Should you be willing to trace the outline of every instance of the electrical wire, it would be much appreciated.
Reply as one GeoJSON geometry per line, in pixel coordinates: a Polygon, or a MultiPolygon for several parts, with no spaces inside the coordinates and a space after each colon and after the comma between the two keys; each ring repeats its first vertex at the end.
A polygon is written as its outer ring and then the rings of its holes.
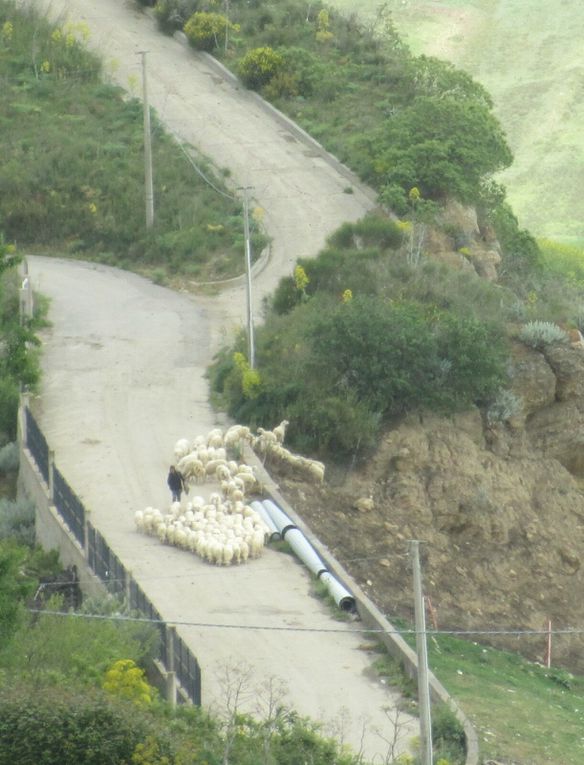
{"type": "MultiPolygon", "coordinates": [[[[187,627],[252,631],[264,631],[331,634],[346,633],[347,628],[331,628],[297,627],[273,625],[251,625],[213,622],[153,619],[146,617],[135,617],[118,614],[110,615],[36,609],[28,608],[29,613],[52,616],[156,624],[166,624],[187,627]]],[[[554,629],[543,628],[538,630],[514,629],[439,630],[426,630],[420,633],[414,629],[396,629],[388,630],[380,628],[360,627],[354,627],[354,622],[350,631],[354,633],[393,635],[411,635],[424,634],[429,637],[452,636],[458,637],[503,635],[512,636],[584,635],[584,627],[580,628],[575,627],[554,629]]]]}

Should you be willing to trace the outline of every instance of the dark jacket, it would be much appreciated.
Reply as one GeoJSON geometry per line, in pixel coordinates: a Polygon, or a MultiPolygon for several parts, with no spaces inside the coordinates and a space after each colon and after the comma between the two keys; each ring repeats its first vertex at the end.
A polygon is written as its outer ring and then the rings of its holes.
{"type": "Polygon", "coordinates": [[[172,492],[179,492],[183,490],[184,486],[183,481],[183,477],[181,473],[175,469],[171,469],[168,474],[167,483],[169,487],[172,492]]]}

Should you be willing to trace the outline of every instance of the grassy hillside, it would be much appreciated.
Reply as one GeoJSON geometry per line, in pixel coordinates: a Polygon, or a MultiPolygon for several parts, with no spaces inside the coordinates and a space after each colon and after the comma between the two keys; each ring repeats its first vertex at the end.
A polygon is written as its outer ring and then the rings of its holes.
{"type": "MultiPolygon", "coordinates": [[[[243,247],[243,220],[240,202],[217,191],[226,188],[220,172],[203,157],[196,155],[196,164],[213,183],[206,183],[185,158],[186,149],[174,142],[153,113],[152,146],[154,174],[155,226],[147,232],[144,221],[143,105],[120,89],[102,81],[102,64],[76,40],[90,34],[82,25],[53,26],[30,10],[20,10],[10,0],[0,0],[0,75],[3,84],[0,111],[0,236],[30,251],[37,250],[115,265],[148,275],[161,282],[178,278],[202,281],[241,274],[243,247]]],[[[255,234],[253,252],[258,253],[265,240],[255,234]]]]}
{"type": "MultiPolygon", "coordinates": [[[[387,5],[398,28],[414,51],[446,58],[466,69],[488,89],[495,101],[495,111],[502,122],[516,161],[500,178],[508,186],[509,198],[522,224],[538,235],[577,243],[584,239],[584,202],[580,190],[584,177],[584,164],[581,159],[584,148],[584,136],[580,127],[584,119],[584,69],[581,56],[581,42],[584,32],[584,5],[575,0],[551,4],[542,0],[433,0],[389,0],[387,5]]],[[[377,0],[331,0],[332,5],[349,12],[357,11],[372,19],[379,4],[377,0]]]]}

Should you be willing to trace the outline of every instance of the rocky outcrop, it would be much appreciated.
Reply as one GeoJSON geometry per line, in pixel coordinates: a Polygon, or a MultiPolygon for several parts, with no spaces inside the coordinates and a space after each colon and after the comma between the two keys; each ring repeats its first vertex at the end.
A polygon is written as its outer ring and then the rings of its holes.
{"type": "Polygon", "coordinates": [[[465,206],[455,200],[451,200],[443,206],[440,216],[439,227],[427,233],[427,248],[434,257],[457,269],[474,272],[479,276],[493,282],[497,280],[497,268],[501,261],[501,250],[493,230],[489,227],[480,229],[475,208],[465,206]]]}
{"type": "MultiPolygon", "coordinates": [[[[584,602],[574,595],[584,587],[584,495],[579,480],[584,474],[584,350],[567,345],[547,346],[541,353],[515,342],[512,348],[511,387],[523,404],[520,415],[494,423],[476,408],[450,418],[428,415],[411,416],[385,434],[375,454],[362,469],[338,475],[335,486],[321,487],[316,495],[298,491],[293,481],[283,485],[314,530],[337,554],[385,612],[411,618],[411,572],[407,564],[407,539],[423,540],[425,587],[440,627],[473,628],[492,626],[540,630],[550,618],[555,626],[567,626],[584,622],[584,602]]],[[[576,669],[584,669],[581,646],[574,639],[558,640],[554,648],[555,660],[576,669]]],[[[535,659],[543,657],[544,639],[496,638],[495,645],[518,650],[535,659]]]]}

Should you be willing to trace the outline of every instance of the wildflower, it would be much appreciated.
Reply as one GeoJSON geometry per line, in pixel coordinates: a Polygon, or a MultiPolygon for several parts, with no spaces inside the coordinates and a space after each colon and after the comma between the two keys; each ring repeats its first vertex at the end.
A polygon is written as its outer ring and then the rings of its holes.
{"type": "Polygon", "coordinates": [[[128,84],[129,90],[133,93],[137,89],[138,83],[138,79],[136,75],[132,74],[128,76],[128,84]]]}
{"type": "Polygon", "coordinates": [[[530,291],[527,296],[527,303],[532,306],[536,304],[538,300],[538,296],[536,292],[534,291],[530,291]]]}
{"type": "Polygon", "coordinates": [[[40,68],[43,73],[49,73],[51,69],[50,61],[46,60],[45,59],[42,63],[40,68]]]}
{"type": "Polygon", "coordinates": [[[350,302],[353,298],[353,294],[351,289],[346,289],[342,294],[342,302],[345,304],[350,302]]]}
{"type": "Polygon", "coordinates": [[[77,29],[82,38],[84,42],[87,42],[90,36],[90,31],[89,26],[84,22],[82,22],[77,25],[77,29]]]}
{"type": "Polygon", "coordinates": [[[415,204],[415,203],[419,201],[421,197],[421,194],[418,188],[414,186],[414,187],[410,189],[408,196],[411,202],[415,204]]]}
{"type": "Polygon", "coordinates": [[[56,28],[57,29],[54,29],[51,35],[51,38],[53,42],[58,43],[62,40],[62,33],[60,29],[56,28]]]}
{"type": "Polygon", "coordinates": [[[12,39],[14,30],[13,24],[9,21],[6,21],[2,27],[1,36],[3,41],[8,42],[12,39]]]}
{"type": "Polygon", "coordinates": [[[294,278],[296,287],[299,291],[304,292],[306,287],[309,283],[309,279],[305,271],[301,265],[297,265],[294,270],[294,278]]]}
{"type": "Polygon", "coordinates": [[[87,207],[87,208],[92,215],[95,215],[97,212],[97,206],[94,204],[96,203],[91,202],[87,207]]]}
{"type": "Polygon", "coordinates": [[[263,220],[264,216],[264,209],[261,207],[257,206],[253,208],[252,215],[253,220],[257,223],[259,223],[263,220]]]}

